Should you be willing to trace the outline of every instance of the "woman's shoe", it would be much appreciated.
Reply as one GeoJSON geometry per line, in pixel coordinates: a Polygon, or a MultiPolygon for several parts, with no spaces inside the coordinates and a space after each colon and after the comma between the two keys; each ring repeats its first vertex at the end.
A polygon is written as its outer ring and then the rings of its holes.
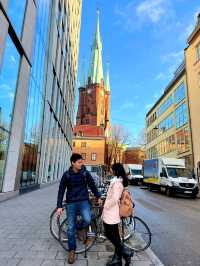
{"type": "Polygon", "coordinates": [[[106,264],[106,266],[122,266],[122,258],[115,253],[113,256],[111,261],[106,264]]]}
{"type": "Polygon", "coordinates": [[[135,252],[131,249],[125,246],[123,246],[122,251],[122,257],[124,258],[125,262],[125,266],[129,266],[131,262],[131,258],[133,257],[134,253],[135,252]]]}

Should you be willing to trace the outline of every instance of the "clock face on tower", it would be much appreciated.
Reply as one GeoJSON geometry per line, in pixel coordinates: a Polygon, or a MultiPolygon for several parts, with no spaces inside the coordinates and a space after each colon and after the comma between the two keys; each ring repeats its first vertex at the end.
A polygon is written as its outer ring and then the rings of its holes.
{"type": "Polygon", "coordinates": [[[91,89],[88,89],[87,92],[89,95],[91,93],[91,89]]]}

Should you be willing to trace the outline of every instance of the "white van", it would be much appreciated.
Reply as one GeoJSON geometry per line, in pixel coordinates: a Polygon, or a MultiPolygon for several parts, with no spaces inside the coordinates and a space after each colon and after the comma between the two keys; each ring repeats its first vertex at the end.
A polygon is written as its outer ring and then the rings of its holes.
{"type": "Polygon", "coordinates": [[[130,184],[142,184],[143,182],[142,165],[140,164],[125,164],[124,167],[126,171],[130,184]]]}
{"type": "Polygon", "coordinates": [[[168,196],[176,193],[189,194],[192,198],[196,198],[199,190],[197,181],[191,170],[185,168],[185,159],[167,158],[157,158],[159,159],[144,160],[143,170],[144,178],[143,180],[145,184],[147,184],[150,191],[154,188],[158,188],[162,191],[165,191],[168,196]]]}

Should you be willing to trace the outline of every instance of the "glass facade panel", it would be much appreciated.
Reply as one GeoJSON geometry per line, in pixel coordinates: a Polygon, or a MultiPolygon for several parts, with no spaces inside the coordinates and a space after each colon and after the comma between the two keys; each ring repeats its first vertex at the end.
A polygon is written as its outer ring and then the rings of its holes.
{"type": "Polygon", "coordinates": [[[158,110],[158,116],[162,115],[173,103],[173,95],[171,95],[163,102],[165,103],[162,103],[158,110]]]}
{"type": "Polygon", "coordinates": [[[176,120],[176,128],[178,128],[182,126],[188,122],[188,112],[187,108],[186,103],[181,104],[178,108],[177,108],[175,112],[176,120]]]}
{"type": "Polygon", "coordinates": [[[161,134],[166,131],[173,127],[174,125],[174,117],[173,113],[170,115],[161,122],[158,127],[159,127],[159,134],[161,134]]]}
{"type": "Polygon", "coordinates": [[[36,32],[35,36],[33,54],[33,63],[31,71],[30,81],[29,85],[28,102],[26,114],[26,119],[24,139],[24,144],[22,166],[21,187],[26,187],[37,183],[37,175],[38,155],[40,152],[40,143],[42,120],[42,115],[44,104],[44,87],[45,69],[45,65],[47,54],[47,43],[48,21],[49,13],[50,1],[45,1],[39,0],[37,7],[36,32]]]}
{"type": "Polygon", "coordinates": [[[3,181],[5,164],[6,159],[7,155],[8,144],[11,126],[15,97],[18,78],[19,69],[20,63],[20,55],[17,50],[12,40],[8,34],[6,41],[1,71],[0,74],[0,192],[1,190],[3,181]]]}
{"type": "Polygon", "coordinates": [[[24,21],[24,17],[26,5],[26,0],[9,0],[8,3],[8,15],[15,30],[19,38],[21,37],[23,26],[24,21]]]}
{"type": "Polygon", "coordinates": [[[175,92],[175,103],[177,104],[181,101],[186,97],[186,91],[184,82],[182,82],[178,87],[175,92]]]}

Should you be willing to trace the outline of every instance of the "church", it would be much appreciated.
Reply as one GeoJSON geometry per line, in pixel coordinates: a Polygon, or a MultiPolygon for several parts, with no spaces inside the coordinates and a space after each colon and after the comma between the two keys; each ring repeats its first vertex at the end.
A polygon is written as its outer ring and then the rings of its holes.
{"type": "Polygon", "coordinates": [[[106,147],[107,139],[111,136],[110,115],[110,90],[109,69],[104,76],[102,54],[102,44],[100,30],[99,11],[97,11],[97,17],[96,30],[91,50],[91,56],[88,74],[87,78],[83,75],[79,89],[79,99],[78,110],[76,118],[76,124],[74,128],[73,151],[82,154],[86,164],[91,171],[98,172],[97,168],[102,170],[106,162],[106,147]]]}

